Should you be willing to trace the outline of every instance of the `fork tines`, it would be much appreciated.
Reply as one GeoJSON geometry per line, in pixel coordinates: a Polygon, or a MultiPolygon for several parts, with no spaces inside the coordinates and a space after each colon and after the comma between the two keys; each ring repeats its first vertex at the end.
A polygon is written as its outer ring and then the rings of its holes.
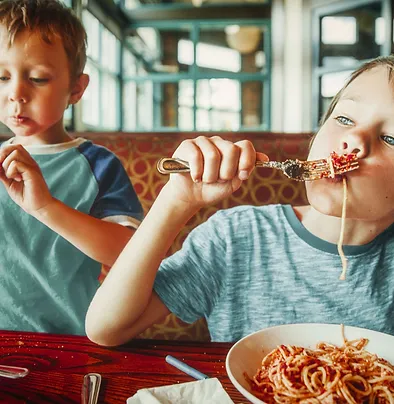
{"type": "Polygon", "coordinates": [[[341,175],[348,172],[355,170],[359,168],[359,164],[357,158],[355,154],[349,154],[339,155],[333,152],[328,159],[323,159],[312,161],[306,161],[305,166],[310,172],[310,179],[333,178],[337,175],[341,175]]]}
{"type": "Polygon", "coordinates": [[[349,164],[337,167],[334,168],[335,172],[335,174],[342,174],[347,172],[352,171],[359,168],[359,164],[358,161],[356,161],[349,163],[349,164]]]}

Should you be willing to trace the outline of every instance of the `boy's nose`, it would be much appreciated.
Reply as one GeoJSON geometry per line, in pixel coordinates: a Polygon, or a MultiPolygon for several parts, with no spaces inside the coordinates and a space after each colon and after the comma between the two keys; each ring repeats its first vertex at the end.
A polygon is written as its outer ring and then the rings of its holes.
{"type": "Polygon", "coordinates": [[[13,102],[24,103],[26,103],[26,97],[23,96],[18,94],[12,94],[9,96],[9,100],[13,102]]]}
{"type": "Polygon", "coordinates": [[[340,151],[344,153],[355,153],[358,159],[364,158],[368,155],[370,146],[369,147],[368,136],[364,136],[362,132],[349,132],[341,139],[340,147],[340,151]]]}
{"type": "Polygon", "coordinates": [[[10,101],[20,103],[26,103],[27,101],[27,95],[23,85],[19,81],[15,80],[11,88],[10,89],[9,97],[8,97],[10,101]]]}

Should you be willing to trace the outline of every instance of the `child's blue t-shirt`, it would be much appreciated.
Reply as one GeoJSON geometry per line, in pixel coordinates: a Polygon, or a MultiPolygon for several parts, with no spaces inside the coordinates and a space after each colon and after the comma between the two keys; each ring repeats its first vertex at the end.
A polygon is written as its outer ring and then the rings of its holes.
{"type": "Polygon", "coordinates": [[[302,323],[333,323],[357,326],[394,334],[394,225],[388,228],[370,243],[360,246],[344,246],[344,252],[348,260],[348,268],[345,281],[339,279],[342,269],[341,261],[337,251],[337,246],[315,237],[302,225],[289,205],[272,205],[260,207],[242,206],[218,212],[192,232],[185,241],[180,251],[163,261],[155,280],[154,289],[165,305],[183,320],[190,323],[201,317],[206,317],[212,341],[235,341],[259,329],[281,324],[302,323]]]}
{"type": "MultiPolygon", "coordinates": [[[[88,257],[70,243],[19,207],[9,196],[3,185],[0,184],[0,321],[0,329],[73,334],[85,334],[84,322],[87,309],[99,285],[98,279],[102,265],[88,257]]],[[[111,221],[136,228],[143,216],[142,208],[127,174],[118,158],[107,149],[84,139],[79,138],[63,144],[30,146],[26,148],[38,164],[53,196],[72,208],[100,219],[111,221]]],[[[12,139],[3,144],[12,143],[12,139]]],[[[75,231],[81,231],[76,226],[75,231]]]]}

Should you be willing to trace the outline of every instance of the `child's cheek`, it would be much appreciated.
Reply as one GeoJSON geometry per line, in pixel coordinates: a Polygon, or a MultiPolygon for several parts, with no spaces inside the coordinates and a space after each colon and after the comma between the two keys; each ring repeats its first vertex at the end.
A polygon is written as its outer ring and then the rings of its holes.
{"type": "Polygon", "coordinates": [[[331,134],[330,136],[330,129],[328,124],[326,123],[318,132],[315,136],[311,144],[309,153],[308,158],[310,160],[318,159],[327,157],[333,151],[337,151],[337,147],[334,143],[336,142],[331,134]]]}
{"type": "Polygon", "coordinates": [[[311,146],[309,151],[308,160],[315,160],[320,158],[324,158],[326,154],[323,150],[326,147],[323,147],[323,143],[324,143],[319,135],[316,135],[311,146]]]}

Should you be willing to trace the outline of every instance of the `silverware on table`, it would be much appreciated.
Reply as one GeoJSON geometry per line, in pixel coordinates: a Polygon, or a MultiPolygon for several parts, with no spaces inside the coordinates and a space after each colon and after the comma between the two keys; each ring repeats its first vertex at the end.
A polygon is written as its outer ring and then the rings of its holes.
{"type": "Polygon", "coordinates": [[[19,367],[4,365],[0,365],[0,377],[4,377],[13,379],[22,378],[26,376],[29,372],[28,368],[19,367]]]}
{"type": "Polygon", "coordinates": [[[101,375],[97,373],[89,373],[84,376],[82,390],[82,404],[95,404],[98,402],[99,394],[101,383],[101,375]]]}

